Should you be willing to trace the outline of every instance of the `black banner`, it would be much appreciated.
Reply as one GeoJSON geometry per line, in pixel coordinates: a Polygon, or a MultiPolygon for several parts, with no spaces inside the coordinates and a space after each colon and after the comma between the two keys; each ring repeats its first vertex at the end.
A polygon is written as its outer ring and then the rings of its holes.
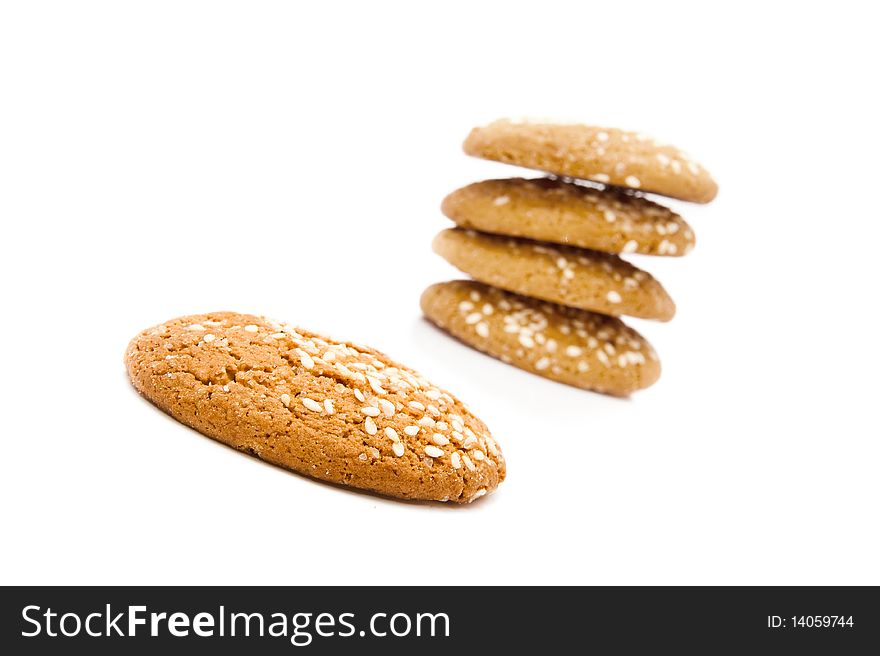
{"type": "Polygon", "coordinates": [[[770,588],[677,587],[673,588],[421,587],[200,587],[3,587],[0,644],[6,654],[84,653],[95,654],[144,653],[192,653],[194,649],[277,654],[304,652],[318,654],[372,652],[433,654],[468,653],[478,650],[524,649],[552,653],[587,652],[595,648],[616,653],[649,652],[712,653],[733,648],[790,653],[863,653],[880,648],[880,600],[876,588],[808,587],[770,588]]]}

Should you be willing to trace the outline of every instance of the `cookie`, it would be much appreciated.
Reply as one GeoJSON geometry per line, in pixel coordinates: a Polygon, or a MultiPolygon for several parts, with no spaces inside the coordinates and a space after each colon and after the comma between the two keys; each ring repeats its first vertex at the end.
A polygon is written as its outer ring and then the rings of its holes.
{"type": "Polygon", "coordinates": [[[212,438],[271,463],[317,479],[405,499],[470,502],[492,491],[504,479],[506,470],[503,455],[484,424],[455,397],[373,349],[334,340],[251,315],[219,312],[178,318],[142,332],[129,343],[124,359],[133,385],[147,399],[179,421],[212,438]]]}
{"type": "Polygon", "coordinates": [[[475,281],[454,281],[432,285],[421,296],[421,308],[428,319],[466,344],[512,365],[550,379],[578,387],[620,396],[648,387],[660,377],[660,363],[654,350],[642,336],[618,319],[514,294],[475,281]]]}
{"type": "Polygon", "coordinates": [[[470,155],[573,178],[577,178],[649,192],[700,203],[707,203],[717,195],[717,185],[706,170],[675,147],[660,144],[642,134],[615,129],[575,124],[512,121],[504,119],[472,130],[464,143],[464,151],[470,155]]]}
{"type": "Polygon", "coordinates": [[[675,305],[661,284],[650,275],[615,255],[571,247],[510,237],[504,237],[458,228],[443,230],[434,238],[433,250],[473,279],[523,295],[614,316],[624,315],[667,321],[675,315],[675,305]]]}
{"type": "Polygon", "coordinates": [[[633,253],[668,256],[680,256],[691,252],[695,242],[693,230],[678,214],[645,198],[613,188],[602,190],[549,178],[529,179],[516,178],[478,182],[454,191],[445,198],[442,204],[443,213],[461,227],[487,232],[559,243],[612,253],[633,253]]]}

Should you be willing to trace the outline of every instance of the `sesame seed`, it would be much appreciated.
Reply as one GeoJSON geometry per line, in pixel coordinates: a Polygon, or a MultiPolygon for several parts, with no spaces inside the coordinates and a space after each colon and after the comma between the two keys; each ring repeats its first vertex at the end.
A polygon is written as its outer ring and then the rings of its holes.
{"type": "Polygon", "coordinates": [[[419,419],[418,424],[427,427],[433,428],[435,424],[434,419],[426,415],[419,419]]]}
{"type": "Polygon", "coordinates": [[[492,315],[494,311],[494,307],[489,303],[487,303],[483,305],[482,309],[482,313],[485,315],[492,315]]]}
{"type": "Polygon", "coordinates": [[[613,355],[617,352],[613,344],[609,343],[605,343],[603,347],[605,351],[609,355],[613,355]]]}
{"type": "Polygon", "coordinates": [[[366,454],[367,453],[360,453],[358,457],[360,461],[366,461],[368,458],[366,454]]]}
{"type": "Polygon", "coordinates": [[[611,290],[606,295],[607,300],[612,303],[621,303],[622,299],[619,293],[615,291],[611,290]]]}
{"type": "Polygon", "coordinates": [[[508,203],[510,199],[509,196],[503,195],[504,196],[499,196],[494,199],[493,204],[496,206],[500,206],[504,205],[508,203]]]}
{"type": "Polygon", "coordinates": [[[546,357],[541,357],[535,364],[535,368],[538,370],[543,370],[547,368],[550,364],[550,359],[546,357]]]}
{"type": "Polygon", "coordinates": [[[449,439],[443,435],[439,433],[434,433],[432,437],[432,441],[439,446],[443,446],[449,444],[449,439]]]}
{"type": "Polygon", "coordinates": [[[464,439],[464,437],[461,432],[453,430],[451,434],[453,439],[457,442],[461,443],[464,439]]]}
{"type": "Polygon", "coordinates": [[[482,450],[476,449],[472,451],[473,458],[478,461],[481,461],[485,459],[485,455],[482,450]]]}
{"type": "Polygon", "coordinates": [[[573,270],[569,268],[568,268],[564,270],[562,274],[564,279],[568,279],[569,280],[574,278],[575,274],[573,270]]]}
{"type": "Polygon", "coordinates": [[[472,502],[479,498],[483,497],[487,494],[487,490],[484,488],[482,488],[478,490],[470,497],[469,502],[472,502]]]}
{"type": "Polygon", "coordinates": [[[419,426],[415,425],[411,425],[404,428],[404,433],[409,436],[416,436],[420,430],[419,426]]]}
{"type": "Polygon", "coordinates": [[[437,423],[436,421],[436,426],[437,430],[444,431],[448,429],[448,424],[444,421],[438,421],[437,423]]]}
{"type": "Polygon", "coordinates": [[[326,350],[322,357],[325,361],[330,362],[335,360],[336,356],[336,355],[333,351],[329,350],[326,350]]]}
{"type": "Polygon", "coordinates": [[[398,434],[394,428],[390,427],[385,427],[384,432],[385,436],[394,442],[400,442],[398,434]]]}
{"type": "Polygon", "coordinates": [[[461,458],[458,452],[453,452],[451,455],[451,463],[454,469],[461,469],[461,458]]]}
{"type": "Polygon", "coordinates": [[[367,379],[372,389],[378,394],[386,394],[386,390],[381,386],[379,381],[377,378],[368,376],[367,379]]]}
{"type": "Polygon", "coordinates": [[[638,248],[638,242],[634,240],[628,240],[624,245],[622,249],[622,253],[631,253],[635,252],[638,248]]]}
{"type": "Polygon", "coordinates": [[[427,407],[427,411],[431,414],[435,416],[440,416],[440,412],[436,407],[432,405],[428,405],[427,407]]]}
{"type": "Polygon", "coordinates": [[[378,459],[381,455],[379,450],[372,446],[369,450],[372,457],[378,459]]]}
{"type": "Polygon", "coordinates": [[[432,445],[427,445],[424,450],[426,455],[433,458],[437,458],[442,457],[443,453],[442,449],[432,445]]]}
{"type": "Polygon", "coordinates": [[[478,312],[475,312],[468,315],[465,319],[465,323],[468,325],[472,325],[482,320],[482,314],[478,312]]]}
{"type": "Polygon", "coordinates": [[[271,335],[270,333],[269,338],[276,339],[280,339],[284,338],[288,335],[287,334],[283,332],[277,332],[272,334],[271,335]]]}
{"type": "Polygon", "coordinates": [[[322,405],[316,401],[305,396],[302,400],[304,406],[308,409],[315,412],[322,412],[322,405]]]}
{"type": "Polygon", "coordinates": [[[290,402],[291,398],[289,394],[284,393],[280,395],[280,399],[282,403],[285,407],[289,407],[290,402]]]}
{"type": "Polygon", "coordinates": [[[523,346],[527,348],[531,348],[535,345],[532,337],[522,332],[519,336],[519,341],[523,346]]]}
{"type": "Polygon", "coordinates": [[[253,324],[249,324],[244,327],[244,330],[248,332],[254,333],[258,332],[258,326],[253,324]]]}
{"type": "Polygon", "coordinates": [[[597,357],[602,364],[606,366],[610,364],[609,358],[608,357],[604,351],[598,351],[597,353],[597,357]]]}
{"type": "Polygon", "coordinates": [[[303,352],[300,356],[300,361],[303,366],[307,369],[312,369],[314,366],[314,361],[308,353],[303,352]]]}
{"type": "Polygon", "coordinates": [[[325,411],[329,414],[335,414],[335,410],[332,399],[325,399],[324,401],[324,405],[325,411]]]}
{"type": "Polygon", "coordinates": [[[579,361],[577,365],[577,368],[578,372],[583,373],[587,372],[589,369],[589,364],[585,361],[579,361]]]}
{"type": "Polygon", "coordinates": [[[470,297],[471,301],[475,302],[475,303],[480,301],[481,297],[479,293],[475,290],[470,292],[470,297]]]}
{"type": "Polygon", "coordinates": [[[354,388],[354,394],[357,399],[361,402],[365,402],[365,396],[362,391],[356,388],[354,388]]]}
{"type": "Polygon", "coordinates": [[[471,471],[475,471],[476,467],[471,460],[468,455],[463,455],[462,459],[466,467],[471,471]]]}
{"type": "Polygon", "coordinates": [[[463,301],[459,303],[459,308],[460,312],[464,313],[466,312],[470,312],[474,307],[473,303],[469,301],[463,301]]]}
{"type": "Polygon", "coordinates": [[[603,131],[599,131],[596,136],[599,141],[606,142],[609,140],[609,136],[607,132],[603,131]]]}
{"type": "Polygon", "coordinates": [[[481,321],[475,326],[475,330],[478,336],[486,339],[489,335],[490,331],[489,326],[485,321],[481,321]]]}
{"type": "Polygon", "coordinates": [[[203,336],[203,341],[206,342],[211,342],[215,340],[216,338],[214,334],[207,334],[203,336]]]}
{"type": "Polygon", "coordinates": [[[599,182],[606,183],[610,182],[610,176],[605,173],[594,173],[589,177],[599,182]]]}
{"type": "Polygon", "coordinates": [[[609,210],[605,210],[603,214],[606,221],[610,223],[610,222],[614,222],[617,218],[615,213],[613,211],[609,210]]]}
{"type": "Polygon", "coordinates": [[[400,442],[397,442],[392,445],[392,450],[395,456],[398,457],[402,457],[405,451],[405,447],[404,444],[400,442]]]}
{"type": "Polygon", "coordinates": [[[567,356],[572,357],[578,357],[582,354],[582,350],[579,346],[571,345],[566,348],[565,352],[567,356]]]}
{"type": "Polygon", "coordinates": [[[417,401],[411,401],[408,405],[412,408],[417,410],[424,411],[425,410],[425,406],[421,403],[417,401]]]}
{"type": "Polygon", "coordinates": [[[379,399],[379,405],[382,411],[386,417],[393,417],[395,412],[395,408],[394,404],[389,401],[385,399],[379,399]]]}
{"type": "Polygon", "coordinates": [[[377,427],[375,423],[371,417],[367,417],[364,422],[364,428],[368,435],[375,435],[377,432],[377,427]]]}
{"type": "Polygon", "coordinates": [[[432,400],[438,400],[441,396],[441,394],[439,390],[435,389],[430,389],[425,393],[428,398],[432,400]]]}
{"type": "Polygon", "coordinates": [[[625,185],[635,188],[638,188],[642,185],[638,177],[630,175],[625,178],[625,185]]]}

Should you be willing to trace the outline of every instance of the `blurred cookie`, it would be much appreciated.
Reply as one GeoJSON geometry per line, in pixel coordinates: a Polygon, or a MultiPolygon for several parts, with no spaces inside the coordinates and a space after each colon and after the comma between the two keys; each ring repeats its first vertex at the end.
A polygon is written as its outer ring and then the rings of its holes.
{"type": "Polygon", "coordinates": [[[717,195],[717,185],[707,171],[677,148],[660,144],[642,134],[615,129],[575,124],[514,121],[505,119],[472,130],[464,143],[464,151],[470,155],[573,178],[579,178],[649,192],[700,203],[707,203],[717,195]]]}
{"type": "Polygon", "coordinates": [[[602,190],[549,178],[528,179],[516,178],[477,182],[452,192],[442,202],[442,212],[459,226],[485,232],[559,243],[612,253],[632,253],[669,256],[680,256],[689,253],[695,242],[693,230],[678,214],[645,198],[613,188],[602,190]]]}
{"type": "Polygon", "coordinates": [[[675,305],[660,283],[647,273],[612,254],[510,237],[504,237],[457,228],[441,231],[432,242],[434,251],[465,273],[477,280],[520,294],[569,306],[615,316],[624,315],[667,321],[675,315],[675,305]]]}
{"type": "Polygon", "coordinates": [[[219,312],[177,318],[140,333],[129,345],[124,359],[133,385],[145,397],[174,418],[208,436],[271,463],[322,480],[406,499],[470,502],[491,491],[505,478],[505,460],[485,425],[455,397],[375,350],[334,340],[251,315],[219,312]]]}
{"type": "Polygon", "coordinates": [[[578,387],[621,396],[648,387],[660,377],[660,363],[652,347],[642,336],[618,319],[520,296],[474,281],[454,281],[432,285],[421,296],[421,307],[427,318],[466,344],[510,364],[550,379],[578,387]]]}

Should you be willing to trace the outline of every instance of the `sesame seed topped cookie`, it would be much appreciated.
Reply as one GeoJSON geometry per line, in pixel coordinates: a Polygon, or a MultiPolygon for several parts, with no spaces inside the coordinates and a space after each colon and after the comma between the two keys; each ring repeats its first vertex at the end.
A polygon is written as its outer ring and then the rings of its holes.
{"type": "Polygon", "coordinates": [[[467,186],[450,193],[442,202],[442,212],[459,226],[486,232],[564,244],[612,253],[634,253],[667,256],[680,256],[689,253],[695,244],[694,234],[691,228],[678,214],[645,198],[613,188],[602,190],[549,178],[527,179],[518,178],[482,181],[467,186]]]}
{"type": "Polygon", "coordinates": [[[422,294],[420,306],[428,319],[466,344],[505,362],[547,378],[581,388],[622,396],[650,386],[660,377],[660,363],[652,347],[642,336],[618,319],[514,294],[475,281],[454,281],[432,285],[422,294]]]}
{"type": "Polygon", "coordinates": [[[455,397],[373,349],[337,341],[256,316],[226,312],[180,317],[141,332],[129,345],[124,359],[133,385],[145,397],[174,418],[208,436],[271,463],[322,480],[405,499],[470,502],[494,490],[505,477],[506,465],[501,451],[484,424],[455,397]]]}
{"type": "Polygon", "coordinates": [[[693,202],[708,203],[717,195],[717,185],[706,170],[677,148],[660,144],[642,134],[615,129],[575,124],[512,121],[505,119],[472,130],[464,143],[464,151],[470,155],[573,178],[577,178],[664,195],[693,202]]]}
{"type": "Polygon", "coordinates": [[[465,273],[479,281],[520,294],[573,307],[615,316],[625,315],[667,321],[675,315],[675,305],[661,284],[649,274],[612,254],[524,239],[494,235],[458,228],[443,230],[435,238],[433,244],[434,251],[465,273]]]}

